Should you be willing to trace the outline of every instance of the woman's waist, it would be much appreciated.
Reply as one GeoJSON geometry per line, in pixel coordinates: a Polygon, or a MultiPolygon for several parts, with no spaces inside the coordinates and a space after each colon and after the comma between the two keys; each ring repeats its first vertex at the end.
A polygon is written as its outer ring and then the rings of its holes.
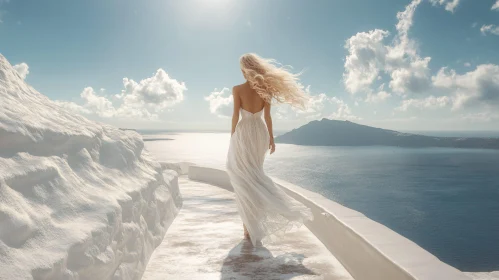
{"type": "Polygon", "coordinates": [[[239,120],[238,125],[255,125],[262,126],[260,125],[267,126],[262,118],[253,118],[249,117],[247,118],[241,118],[243,119],[239,120]]]}
{"type": "Polygon", "coordinates": [[[265,123],[262,119],[258,120],[244,120],[244,119],[239,121],[236,127],[236,131],[238,129],[258,130],[263,130],[267,131],[267,127],[265,123]]]}

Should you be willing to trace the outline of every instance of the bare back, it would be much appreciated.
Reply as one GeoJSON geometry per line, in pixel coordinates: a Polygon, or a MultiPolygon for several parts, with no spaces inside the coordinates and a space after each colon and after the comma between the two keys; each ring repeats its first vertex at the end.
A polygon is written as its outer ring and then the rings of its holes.
{"type": "Polygon", "coordinates": [[[239,120],[240,113],[240,109],[242,109],[253,114],[255,114],[263,110],[264,119],[267,127],[270,138],[269,148],[271,151],[271,155],[275,150],[275,146],[274,142],[272,121],[271,114],[271,104],[260,97],[258,93],[250,87],[248,83],[246,83],[233,87],[233,98],[234,107],[232,119],[232,125],[231,134],[234,134],[237,125],[239,120]]]}
{"type": "Polygon", "coordinates": [[[240,100],[240,107],[245,110],[252,113],[256,113],[261,111],[265,107],[265,102],[254,89],[253,89],[246,83],[233,87],[237,92],[237,96],[240,100]]]}

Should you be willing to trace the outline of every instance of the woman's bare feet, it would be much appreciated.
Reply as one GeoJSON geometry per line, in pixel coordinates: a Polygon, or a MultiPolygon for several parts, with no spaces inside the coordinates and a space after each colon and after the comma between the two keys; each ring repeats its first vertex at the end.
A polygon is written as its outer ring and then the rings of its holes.
{"type": "Polygon", "coordinates": [[[250,236],[248,231],[245,225],[243,223],[244,233],[244,239],[249,240],[250,240],[250,236]]]}

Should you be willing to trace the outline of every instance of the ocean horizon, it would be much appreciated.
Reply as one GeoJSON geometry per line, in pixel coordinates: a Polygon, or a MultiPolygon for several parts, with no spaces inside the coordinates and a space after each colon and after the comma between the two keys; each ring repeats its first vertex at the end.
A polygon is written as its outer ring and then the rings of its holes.
{"type": "MultiPolygon", "coordinates": [[[[403,133],[407,133],[421,135],[439,137],[464,137],[469,138],[473,137],[482,138],[499,138],[499,131],[487,130],[450,130],[446,131],[436,130],[395,130],[403,133]]],[[[150,135],[166,133],[228,133],[228,129],[219,129],[197,130],[190,130],[168,129],[145,129],[125,128],[121,128],[127,130],[127,129],[136,131],[142,135],[150,135]]],[[[292,130],[274,130],[274,136],[278,136],[288,132],[292,130]]]]}

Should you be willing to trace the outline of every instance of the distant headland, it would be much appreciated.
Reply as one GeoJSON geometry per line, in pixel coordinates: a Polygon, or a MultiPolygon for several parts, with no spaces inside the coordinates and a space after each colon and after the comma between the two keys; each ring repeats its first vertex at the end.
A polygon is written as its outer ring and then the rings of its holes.
{"type": "Polygon", "coordinates": [[[421,135],[401,132],[362,125],[347,121],[332,120],[323,118],[321,121],[316,120],[284,134],[276,137],[276,142],[300,145],[319,146],[389,146],[418,148],[427,147],[471,148],[482,149],[499,149],[499,138],[458,137],[438,137],[421,135]]]}

